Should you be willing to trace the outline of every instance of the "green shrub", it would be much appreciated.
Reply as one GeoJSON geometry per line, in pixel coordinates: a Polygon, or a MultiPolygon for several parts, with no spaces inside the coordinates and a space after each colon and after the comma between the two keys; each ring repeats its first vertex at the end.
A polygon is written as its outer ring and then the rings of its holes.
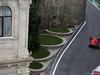
{"type": "Polygon", "coordinates": [[[35,59],[38,59],[46,57],[50,55],[50,53],[47,49],[41,48],[40,49],[40,50],[32,53],[32,57],[35,59]]]}
{"type": "Polygon", "coordinates": [[[28,47],[29,52],[33,52],[39,50],[40,46],[39,35],[39,28],[41,21],[41,17],[38,15],[39,7],[37,4],[37,0],[34,0],[34,4],[32,3],[30,7],[29,21],[29,34],[28,47]]]}
{"type": "Polygon", "coordinates": [[[44,66],[40,63],[38,62],[35,62],[35,61],[31,63],[29,67],[31,69],[40,69],[44,66]]]}

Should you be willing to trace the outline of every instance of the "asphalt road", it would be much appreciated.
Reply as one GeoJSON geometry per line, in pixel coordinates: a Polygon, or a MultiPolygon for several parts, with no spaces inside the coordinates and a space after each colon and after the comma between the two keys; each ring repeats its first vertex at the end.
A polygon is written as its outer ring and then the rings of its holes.
{"type": "Polygon", "coordinates": [[[86,24],[76,38],[65,53],[61,59],[61,61],[60,61],[55,73],[55,75],[86,75],[86,73],[91,73],[93,69],[95,69],[99,64],[100,66],[100,48],[99,50],[97,49],[89,48],[88,46],[90,43],[89,39],[91,38],[89,37],[95,37],[100,38],[100,10],[99,10],[87,0],[86,11],[86,24]]]}
{"type": "Polygon", "coordinates": [[[94,0],[97,2],[100,4],[100,0],[94,0]]]}

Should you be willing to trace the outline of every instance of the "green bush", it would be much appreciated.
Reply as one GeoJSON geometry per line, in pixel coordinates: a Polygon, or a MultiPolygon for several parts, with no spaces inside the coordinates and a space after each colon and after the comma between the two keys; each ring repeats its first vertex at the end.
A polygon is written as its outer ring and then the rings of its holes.
{"type": "Polygon", "coordinates": [[[40,63],[38,62],[35,62],[35,61],[31,63],[29,67],[31,69],[40,69],[44,66],[40,63]]]}
{"type": "Polygon", "coordinates": [[[39,28],[41,21],[41,17],[38,15],[39,7],[37,4],[37,0],[34,0],[34,4],[32,3],[30,7],[29,21],[29,34],[28,47],[29,52],[33,52],[39,50],[40,46],[39,35],[39,28]]]}
{"type": "Polygon", "coordinates": [[[50,55],[50,53],[47,49],[41,48],[40,49],[40,50],[32,53],[32,57],[35,59],[38,59],[46,57],[50,55]]]}

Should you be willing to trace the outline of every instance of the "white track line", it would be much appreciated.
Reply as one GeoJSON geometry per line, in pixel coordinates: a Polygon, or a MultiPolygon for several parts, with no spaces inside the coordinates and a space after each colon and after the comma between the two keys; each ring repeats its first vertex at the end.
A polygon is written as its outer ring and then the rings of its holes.
{"type": "Polygon", "coordinates": [[[80,29],[77,33],[72,40],[68,45],[59,58],[57,62],[53,72],[52,75],[55,75],[55,72],[60,61],[66,50],[67,50],[74,40],[79,33],[86,24],[86,21],[84,21],[84,23],[80,29]]]}

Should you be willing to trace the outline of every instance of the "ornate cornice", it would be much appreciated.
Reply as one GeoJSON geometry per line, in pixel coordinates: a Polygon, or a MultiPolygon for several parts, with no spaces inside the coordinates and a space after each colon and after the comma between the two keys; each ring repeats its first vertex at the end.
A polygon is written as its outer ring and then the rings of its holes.
{"type": "Polygon", "coordinates": [[[8,0],[0,0],[0,6],[7,6],[8,0]]]}
{"type": "Polygon", "coordinates": [[[28,8],[29,8],[31,3],[33,2],[30,0],[19,0],[20,8],[25,8],[23,9],[28,8]]]}

